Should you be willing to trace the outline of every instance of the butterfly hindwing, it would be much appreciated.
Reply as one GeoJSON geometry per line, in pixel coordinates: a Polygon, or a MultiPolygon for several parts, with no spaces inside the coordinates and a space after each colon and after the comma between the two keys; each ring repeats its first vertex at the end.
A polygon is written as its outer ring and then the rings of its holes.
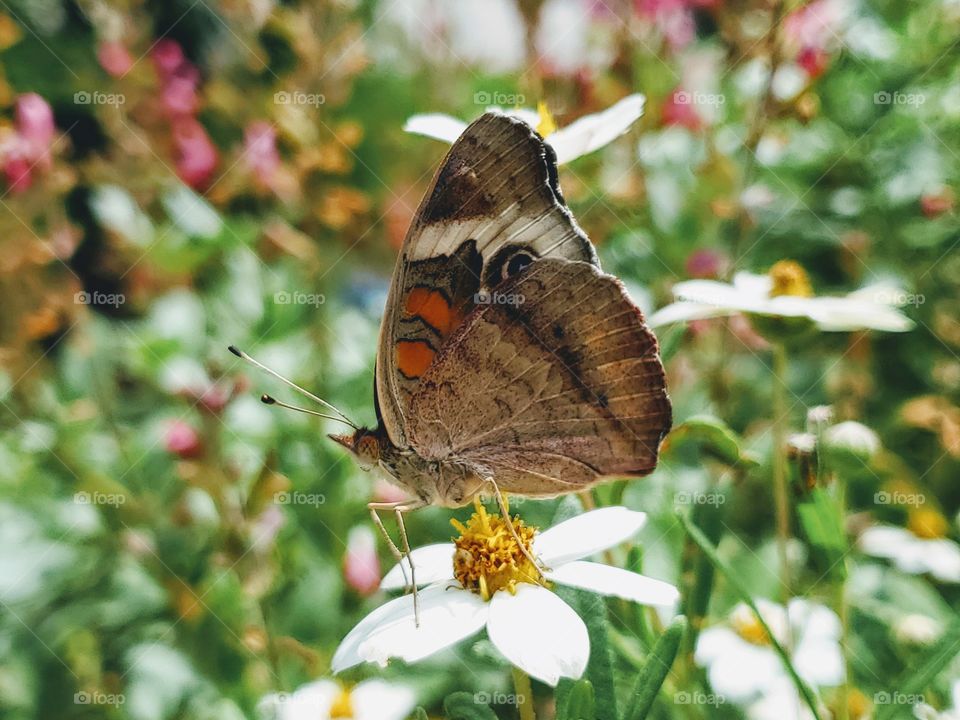
{"type": "Polygon", "coordinates": [[[496,289],[502,301],[474,309],[424,374],[411,399],[407,436],[417,454],[429,460],[466,462],[490,472],[504,491],[538,497],[583,489],[608,475],[645,475],[655,468],[660,441],[671,426],[671,411],[656,339],[618,281],[587,262],[542,258],[496,289]]]}

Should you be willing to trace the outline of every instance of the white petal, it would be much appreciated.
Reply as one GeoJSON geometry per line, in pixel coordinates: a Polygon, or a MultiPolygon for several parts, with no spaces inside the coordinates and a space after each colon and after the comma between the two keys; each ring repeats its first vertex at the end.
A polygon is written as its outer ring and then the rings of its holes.
{"type": "Polygon", "coordinates": [[[262,698],[257,705],[258,716],[272,720],[311,720],[328,716],[332,704],[340,691],[339,685],[330,680],[319,680],[302,686],[292,693],[273,693],[262,698]]]}
{"type": "MultiPolygon", "coordinates": [[[[453,579],[453,555],[455,549],[453,543],[439,543],[420,547],[413,550],[411,554],[416,572],[417,586],[429,585],[440,581],[453,579]]],[[[406,586],[400,564],[397,564],[385,575],[380,585],[380,589],[389,590],[402,589],[406,586]]],[[[405,556],[402,562],[407,572],[407,577],[411,576],[409,562],[405,556]]]]}
{"type": "Polygon", "coordinates": [[[867,528],[860,536],[858,542],[861,552],[876,557],[892,559],[902,555],[905,548],[915,542],[915,536],[907,530],[899,527],[884,525],[878,525],[867,528]]]}
{"type": "Polygon", "coordinates": [[[842,628],[839,616],[831,609],[821,604],[802,598],[792,598],[788,604],[789,625],[799,637],[819,638],[836,640],[841,636],[842,628]]]}
{"type": "Polygon", "coordinates": [[[634,94],[624,98],[602,112],[585,116],[548,136],[547,141],[555,150],[559,164],[566,163],[603,147],[624,133],[642,115],[645,99],[642,94],[634,94]]]}
{"type": "Polygon", "coordinates": [[[534,538],[534,549],[537,556],[550,568],[597,553],[622,543],[635,535],[644,526],[646,519],[646,513],[632,511],[622,506],[613,506],[590,511],[565,521],[545,531],[534,538]]]}
{"type": "Polygon", "coordinates": [[[413,115],[408,119],[402,129],[407,132],[424,136],[451,143],[457,139],[467,127],[467,123],[451,116],[439,113],[413,115]]]}
{"type": "Polygon", "coordinates": [[[934,577],[943,582],[960,583],[960,545],[948,539],[936,539],[932,540],[921,541],[917,544],[924,548],[924,554],[928,570],[934,577]]]}
{"type": "Polygon", "coordinates": [[[770,687],[764,689],[762,697],[749,706],[746,713],[748,720],[812,720],[812,715],[790,678],[782,677],[774,682],[770,687]]]}
{"type": "Polygon", "coordinates": [[[647,320],[647,325],[654,328],[678,322],[687,322],[693,320],[712,318],[730,314],[729,310],[720,307],[687,301],[678,301],[663,307],[652,314],[647,320]]]}
{"type": "Polygon", "coordinates": [[[903,332],[914,328],[914,323],[895,307],[849,296],[847,297],[830,297],[808,298],[810,309],[809,315],[823,330],[834,331],[852,331],[866,329],[893,332],[903,332]]]}
{"type": "Polygon", "coordinates": [[[840,645],[838,641],[820,637],[803,636],[793,653],[792,658],[795,669],[806,682],[815,687],[834,687],[843,683],[845,676],[845,669],[840,645]]]}
{"type": "Polygon", "coordinates": [[[715,661],[727,654],[736,650],[744,640],[731,629],[723,626],[714,626],[702,630],[698,636],[694,656],[695,663],[701,667],[708,667],[715,661]]]}
{"type": "Polygon", "coordinates": [[[731,643],[726,652],[715,658],[708,668],[708,676],[712,689],[728,701],[738,703],[746,702],[754,697],[782,675],[784,671],[780,660],[773,650],[765,646],[757,646],[739,638],[739,643],[731,643]]]}
{"type": "Polygon", "coordinates": [[[532,128],[536,129],[540,122],[540,116],[537,111],[524,108],[511,108],[503,111],[505,114],[522,120],[532,128]]]}
{"type": "Polygon", "coordinates": [[[586,626],[578,615],[555,594],[540,586],[520,583],[514,596],[504,591],[497,592],[491,600],[487,629],[490,640],[511,663],[531,676],[554,687],[560,677],[581,678],[589,659],[590,649],[586,626]]]}
{"type": "Polygon", "coordinates": [[[564,564],[545,574],[547,578],[558,583],[588,590],[604,595],[613,596],[647,605],[673,607],[679,599],[679,593],[676,587],[666,582],[626,570],[598,563],[582,561],[575,561],[564,564]]]}
{"type": "Polygon", "coordinates": [[[674,295],[679,299],[713,307],[717,309],[717,314],[728,312],[762,312],[766,310],[769,299],[765,293],[761,294],[753,291],[721,282],[709,280],[693,280],[677,283],[673,288],[674,295]]]}
{"type": "Polygon", "coordinates": [[[416,692],[409,686],[372,679],[359,683],[350,694],[355,720],[405,720],[416,706],[416,692]]]}
{"type": "Polygon", "coordinates": [[[425,588],[419,593],[420,609],[420,627],[415,626],[412,594],[392,600],[371,613],[349,632],[336,651],[332,663],[335,674],[364,661],[385,665],[390,658],[396,657],[411,663],[420,660],[477,632],[485,623],[487,606],[478,596],[460,588],[452,588],[446,582],[425,588]]]}

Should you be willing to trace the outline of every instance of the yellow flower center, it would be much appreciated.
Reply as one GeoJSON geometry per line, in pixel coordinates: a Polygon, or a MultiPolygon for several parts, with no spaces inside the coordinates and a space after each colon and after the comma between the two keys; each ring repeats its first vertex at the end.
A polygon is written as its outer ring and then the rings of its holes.
{"type": "Polygon", "coordinates": [[[736,633],[749,642],[756,645],[770,645],[770,637],[757,618],[751,613],[737,613],[731,619],[731,624],[736,633]]]}
{"type": "Polygon", "coordinates": [[[465,589],[479,593],[484,600],[489,600],[497,591],[505,589],[514,594],[518,582],[538,583],[541,575],[526,555],[533,556],[532,543],[536,528],[526,526],[518,516],[513,517],[512,524],[522,543],[522,547],[515,539],[508,525],[500,515],[488,513],[480,502],[476,499],[474,512],[466,525],[452,518],[451,523],[460,534],[454,539],[455,551],[453,560],[455,577],[465,589]]]}
{"type": "Polygon", "coordinates": [[[538,105],[539,122],[535,130],[544,138],[555,132],[557,128],[555,121],[545,102],[541,100],[538,105]]]}
{"type": "Polygon", "coordinates": [[[790,296],[811,297],[813,293],[808,275],[800,264],[791,260],[781,260],[774,264],[770,269],[768,273],[773,283],[773,287],[770,293],[772,297],[788,295],[790,296]]]}
{"type": "Polygon", "coordinates": [[[341,687],[340,691],[331,705],[329,715],[332,720],[337,718],[346,719],[350,719],[354,718],[354,712],[350,692],[347,688],[341,687]]]}
{"type": "Polygon", "coordinates": [[[949,524],[945,517],[938,510],[929,508],[917,508],[909,511],[907,527],[914,535],[926,539],[937,539],[945,537],[949,529],[949,524]]]}

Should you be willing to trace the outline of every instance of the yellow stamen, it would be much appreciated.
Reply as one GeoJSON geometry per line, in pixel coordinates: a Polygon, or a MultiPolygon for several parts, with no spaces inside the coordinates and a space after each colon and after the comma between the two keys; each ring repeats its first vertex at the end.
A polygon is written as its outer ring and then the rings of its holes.
{"type": "Polygon", "coordinates": [[[354,712],[350,692],[347,688],[342,687],[331,705],[329,715],[332,720],[337,718],[346,719],[350,719],[354,718],[354,712]]]}
{"type": "Polygon", "coordinates": [[[545,102],[539,100],[538,105],[539,122],[536,129],[539,134],[545,138],[556,131],[557,127],[554,119],[545,102]]]}
{"type": "Polygon", "coordinates": [[[915,536],[926,539],[937,539],[945,537],[949,529],[949,524],[945,517],[937,509],[920,507],[909,511],[907,527],[915,536]]]}
{"type": "Polygon", "coordinates": [[[768,273],[774,284],[770,294],[774,297],[786,295],[804,297],[811,297],[813,293],[808,275],[800,264],[791,260],[781,260],[774,264],[770,269],[768,273]]]}
{"type": "Polygon", "coordinates": [[[736,633],[749,642],[756,645],[770,645],[770,637],[753,612],[748,607],[743,607],[738,609],[731,615],[730,622],[732,627],[736,633]]]}
{"type": "Polygon", "coordinates": [[[523,547],[516,542],[507,524],[499,514],[489,514],[480,502],[475,501],[476,511],[465,525],[455,519],[450,522],[459,533],[459,537],[454,538],[455,549],[453,561],[455,577],[464,588],[478,593],[485,600],[489,600],[499,589],[515,593],[518,582],[537,583],[541,577],[537,569],[528,559],[523,549],[532,556],[532,541],[537,528],[525,526],[517,515],[512,522],[523,547]]]}

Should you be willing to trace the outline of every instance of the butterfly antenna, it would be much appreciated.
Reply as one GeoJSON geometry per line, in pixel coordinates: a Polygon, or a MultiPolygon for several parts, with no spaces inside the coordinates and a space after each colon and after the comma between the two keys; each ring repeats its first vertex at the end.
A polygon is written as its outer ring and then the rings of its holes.
{"type": "Polygon", "coordinates": [[[357,426],[343,418],[333,415],[322,413],[309,409],[289,404],[279,400],[267,394],[263,394],[260,401],[267,405],[274,405],[291,410],[347,424],[357,430],[357,426]]]}
{"type": "MultiPolygon", "coordinates": [[[[246,353],[238,349],[236,346],[231,345],[227,347],[231,353],[281,381],[315,402],[335,412],[340,417],[332,419],[342,420],[355,429],[359,427],[352,421],[340,410],[331,404],[279,374],[275,371],[262,364],[246,353]]],[[[275,400],[271,403],[266,400],[262,400],[267,404],[276,404],[284,406],[286,405],[275,400]]],[[[291,406],[294,410],[301,410],[303,409],[291,406]]],[[[311,413],[313,411],[302,410],[305,412],[311,413]]],[[[312,413],[326,417],[328,417],[318,413],[312,413]]],[[[263,396],[268,398],[271,396],[263,396]]]]}

